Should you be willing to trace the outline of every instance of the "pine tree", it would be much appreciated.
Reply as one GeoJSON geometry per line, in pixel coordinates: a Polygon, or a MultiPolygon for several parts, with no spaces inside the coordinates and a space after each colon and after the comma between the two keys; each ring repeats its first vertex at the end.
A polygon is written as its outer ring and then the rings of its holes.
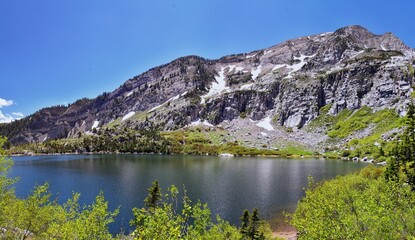
{"type": "Polygon", "coordinates": [[[411,103],[408,105],[408,109],[406,123],[406,128],[404,132],[400,141],[398,141],[391,154],[392,157],[389,161],[388,166],[385,173],[385,177],[387,180],[394,181],[398,180],[401,170],[407,179],[403,179],[411,186],[414,191],[415,189],[415,106],[411,103]]]}
{"type": "Polygon", "coordinates": [[[248,210],[246,209],[245,209],[241,218],[239,219],[242,221],[242,225],[240,231],[244,236],[247,236],[249,231],[250,221],[250,214],[248,210]]]}
{"type": "Polygon", "coordinates": [[[259,210],[256,208],[255,208],[252,213],[250,220],[251,224],[249,231],[249,232],[250,239],[263,239],[263,237],[260,233],[259,229],[261,222],[260,218],[259,217],[259,210]]]}
{"type": "Polygon", "coordinates": [[[158,181],[157,180],[153,182],[151,187],[148,190],[148,195],[146,199],[145,200],[145,206],[151,209],[155,209],[157,207],[158,203],[161,199],[161,195],[160,188],[158,181]]]}

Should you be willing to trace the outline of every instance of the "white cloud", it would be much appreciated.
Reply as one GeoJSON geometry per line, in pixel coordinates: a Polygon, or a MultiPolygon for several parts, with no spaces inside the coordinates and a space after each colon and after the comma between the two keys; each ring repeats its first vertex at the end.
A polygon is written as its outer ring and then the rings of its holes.
{"type": "Polygon", "coordinates": [[[12,105],[13,103],[13,101],[11,100],[7,100],[0,98],[0,108],[12,105]]]}
{"type": "MultiPolygon", "coordinates": [[[[0,123],[7,123],[20,119],[24,117],[24,114],[20,112],[13,112],[10,114],[4,113],[0,111],[0,123]]],[[[6,100],[2,98],[0,98],[0,108],[7,107],[12,105],[15,103],[11,100],[6,100]]]]}
{"type": "Polygon", "coordinates": [[[12,115],[17,119],[23,118],[24,116],[24,114],[20,112],[12,112],[12,115]]]}
{"type": "Polygon", "coordinates": [[[16,120],[15,118],[8,114],[3,114],[0,110],[0,123],[8,123],[13,121],[16,120]]]}

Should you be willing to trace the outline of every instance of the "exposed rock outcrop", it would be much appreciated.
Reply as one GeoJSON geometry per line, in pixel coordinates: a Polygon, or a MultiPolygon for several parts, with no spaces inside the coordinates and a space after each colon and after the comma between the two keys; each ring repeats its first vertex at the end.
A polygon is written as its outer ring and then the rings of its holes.
{"type": "Polygon", "coordinates": [[[326,33],[293,39],[269,48],[248,53],[227,56],[217,60],[209,60],[194,56],[183,57],[161,66],[152,69],[127,81],[113,92],[103,94],[94,99],[82,99],[68,106],[45,108],[26,118],[9,124],[0,125],[0,133],[9,137],[13,143],[40,142],[51,139],[71,137],[90,132],[96,127],[123,125],[140,128],[150,121],[158,124],[166,130],[178,129],[200,119],[216,125],[243,117],[256,121],[269,117],[273,119],[275,124],[296,129],[302,128],[319,115],[319,109],[331,103],[330,113],[334,115],[346,108],[353,110],[366,105],[374,109],[394,108],[404,114],[405,105],[411,97],[414,76],[410,69],[415,64],[414,51],[392,34],[375,35],[361,26],[351,26],[339,29],[331,33],[326,33]]]}

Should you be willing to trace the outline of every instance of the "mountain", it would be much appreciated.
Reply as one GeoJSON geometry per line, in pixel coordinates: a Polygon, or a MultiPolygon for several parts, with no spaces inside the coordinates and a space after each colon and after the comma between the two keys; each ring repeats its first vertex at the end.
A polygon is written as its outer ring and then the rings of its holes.
{"type": "Polygon", "coordinates": [[[20,144],[30,142],[41,142],[51,139],[76,137],[83,134],[91,134],[95,128],[115,127],[120,126],[127,127],[142,128],[151,123],[155,123],[167,131],[195,125],[215,126],[227,130],[230,137],[249,145],[256,146],[264,142],[278,145],[287,142],[296,142],[309,146],[316,146],[328,139],[327,132],[321,127],[311,129],[307,127],[324,113],[334,117],[345,110],[353,112],[365,106],[375,112],[385,109],[393,109],[397,114],[404,115],[407,104],[412,97],[414,76],[415,52],[391,33],[377,35],[360,26],[349,26],[331,32],[293,39],[268,48],[247,53],[226,56],[216,60],[210,60],[195,56],[182,57],[162,66],[158,66],[128,80],[113,92],[103,94],[93,99],[81,99],[67,106],[56,106],[43,109],[23,119],[0,125],[0,134],[8,137],[13,144],[20,144]]]}

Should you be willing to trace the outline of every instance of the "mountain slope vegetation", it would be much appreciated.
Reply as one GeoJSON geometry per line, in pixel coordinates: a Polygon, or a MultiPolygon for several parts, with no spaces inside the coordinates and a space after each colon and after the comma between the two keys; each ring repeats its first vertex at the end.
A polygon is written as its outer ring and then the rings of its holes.
{"type": "Polygon", "coordinates": [[[155,125],[162,132],[180,131],[189,127],[206,126],[225,131],[229,138],[248,148],[269,148],[282,149],[295,145],[314,151],[319,151],[339,145],[346,146],[351,139],[368,137],[377,133],[377,141],[385,141],[390,129],[375,127],[383,121],[351,122],[364,109],[374,114],[380,111],[390,111],[388,117],[405,116],[407,109],[407,104],[413,96],[415,53],[392,33],[377,35],[360,26],[349,26],[331,32],[296,38],[262,50],[226,56],[213,61],[196,56],[181,57],[171,62],[151,69],[128,80],[113,92],[103,94],[93,99],[81,99],[66,106],[57,106],[43,109],[23,119],[7,124],[0,124],[0,135],[7,136],[13,145],[45,142],[49,140],[75,138],[96,134],[97,130],[114,129],[136,129],[140,131],[155,125]],[[334,123],[334,128],[328,125],[342,116],[348,118],[334,123]]]}

